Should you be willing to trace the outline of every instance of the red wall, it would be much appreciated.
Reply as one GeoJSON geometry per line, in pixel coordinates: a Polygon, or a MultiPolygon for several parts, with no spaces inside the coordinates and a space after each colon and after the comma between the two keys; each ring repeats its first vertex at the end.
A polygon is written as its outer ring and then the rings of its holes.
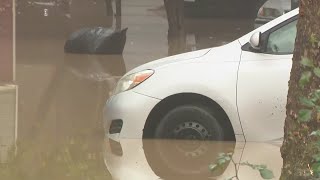
{"type": "Polygon", "coordinates": [[[0,0],[0,82],[3,83],[9,83],[13,82],[13,29],[13,16],[12,7],[12,0],[0,0]]]}

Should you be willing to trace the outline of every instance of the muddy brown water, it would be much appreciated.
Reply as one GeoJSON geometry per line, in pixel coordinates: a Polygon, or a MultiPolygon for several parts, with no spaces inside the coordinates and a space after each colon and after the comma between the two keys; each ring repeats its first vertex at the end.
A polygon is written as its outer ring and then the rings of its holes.
{"type": "MultiPolygon", "coordinates": [[[[254,152],[260,156],[252,156],[254,162],[260,163],[259,157],[263,156],[267,157],[271,154],[259,154],[261,146],[271,148],[274,153],[270,155],[279,159],[278,146],[267,144],[255,144],[246,151],[245,145],[228,143],[145,140],[128,140],[114,141],[112,147],[109,139],[105,139],[102,127],[102,109],[120,77],[130,70],[140,65],[168,55],[168,44],[167,35],[168,25],[162,0],[122,0],[121,28],[128,28],[126,44],[122,55],[69,54],[64,52],[64,45],[70,34],[82,28],[102,26],[108,28],[115,28],[116,20],[108,14],[105,0],[74,0],[69,3],[58,4],[64,1],[31,1],[35,4],[24,1],[18,1],[16,12],[16,82],[19,88],[18,99],[18,133],[19,151],[15,153],[14,161],[8,164],[4,164],[0,171],[5,179],[111,179],[110,172],[116,179],[119,173],[126,179],[158,179],[175,179],[199,177],[204,178],[226,177],[233,172],[225,169],[213,174],[208,171],[208,164],[214,161],[219,152],[232,151],[239,162],[246,153],[249,160],[254,152]],[[106,160],[107,156],[113,158],[118,161],[106,160]],[[110,166],[105,164],[110,161],[110,166]]],[[[223,45],[241,36],[253,29],[253,18],[217,17],[193,17],[187,16],[185,20],[186,43],[187,51],[223,45]]],[[[252,176],[256,178],[257,173],[253,172],[252,176]]]]}
{"type": "Polygon", "coordinates": [[[262,179],[258,171],[244,165],[239,165],[242,163],[250,163],[256,165],[265,165],[268,169],[272,171],[277,180],[280,176],[282,164],[282,159],[280,155],[280,143],[245,143],[223,142],[190,141],[188,140],[152,140],[122,139],[116,140],[106,139],[104,145],[104,157],[105,163],[111,174],[114,179],[187,179],[227,179],[236,176],[240,179],[262,179]],[[231,153],[232,160],[228,161],[218,168],[213,171],[209,171],[209,165],[217,163],[217,160],[221,153],[231,153]]]}

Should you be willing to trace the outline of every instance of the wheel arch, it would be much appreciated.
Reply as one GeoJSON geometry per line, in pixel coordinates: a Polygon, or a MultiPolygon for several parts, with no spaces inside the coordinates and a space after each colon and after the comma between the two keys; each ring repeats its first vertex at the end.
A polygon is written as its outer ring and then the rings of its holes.
{"type": "Polygon", "coordinates": [[[175,94],[167,97],[159,102],[151,111],[146,121],[143,131],[143,138],[153,138],[154,134],[154,132],[161,119],[169,110],[181,105],[192,104],[197,104],[204,105],[208,107],[213,108],[217,110],[218,114],[222,116],[224,118],[220,119],[219,120],[220,125],[221,123],[223,129],[226,130],[226,135],[225,140],[234,141],[235,141],[235,132],[230,120],[227,114],[223,108],[220,105],[210,98],[206,96],[200,94],[194,93],[178,93],[180,94],[175,94]]]}

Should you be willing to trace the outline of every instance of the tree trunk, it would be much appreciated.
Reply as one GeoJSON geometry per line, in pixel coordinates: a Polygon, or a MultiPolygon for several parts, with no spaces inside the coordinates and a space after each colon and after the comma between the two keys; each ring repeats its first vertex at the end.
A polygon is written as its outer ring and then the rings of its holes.
{"type": "MultiPolygon", "coordinates": [[[[283,161],[283,167],[281,177],[284,180],[295,180],[312,179],[312,165],[315,163],[312,157],[316,152],[314,146],[316,139],[310,135],[312,132],[320,128],[319,113],[314,106],[310,106],[302,102],[301,98],[311,99],[310,94],[319,89],[320,79],[313,70],[320,66],[319,44],[320,36],[319,27],[320,29],[320,0],[300,0],[300,12],[297,27],[297,34],[292,67],[289,84],[289,89],[287,101],[287,107],[284,134],[284,141],[281,150],[283,161]],[[302,63],[302,59],[309,63],[302,63]],[[303,113],[302,109],[307,110],[303,113]],[[303,64],[309,64],[309,65],[301,65],[303,64]],[[310,65],[312,61],[313,65],[310,65]],[[309,110],[310,114],[307,113],[309,110]]],[[[319,100],[317,100],[316,105],[317,107],[319,104],[319,100]]]]}
{"type": "Polygon", "coordinates": [[[184,27],[184,0],[164,0],[167,16],[169,29],[168,30],[168,54],[171,55],[179,54],[180,53],[185,52],[186,46],[186,37],[184,27]]]}
{"type": "Polygon", "coordinates": [[[113,13],[112,3],[112,0],[105,0],[106,8],[107,16],[113,16],[114,11],[113,13]]]}
{"type": "Polygon", "coordinates": [[[106,20],[108,23],[109,24],[113,25],[114,11],[113,12],[112,0],[105,0],[106,12],[107,19],[106,20]]]}
{"type": "Polygon", "coordinates": [[[121,2],[121,0],[116,0],[116,16],[115,14],[116,20],[116,30],[121,30],[122,18],[121,2]]]}

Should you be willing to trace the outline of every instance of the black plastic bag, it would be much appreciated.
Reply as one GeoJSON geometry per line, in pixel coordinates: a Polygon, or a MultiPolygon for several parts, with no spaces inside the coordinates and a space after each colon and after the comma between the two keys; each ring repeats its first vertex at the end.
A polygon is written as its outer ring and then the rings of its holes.
{"type": "Polygon", "coordinates": [[[64,49],[65,53],[89,54],[122,54],[126,41],[126,34],[128,27],[120,31],[115,31],[112,29],[100,27],[96,27],[94,28],[84,28],[71,34],[67,41],[66,41],[64,49]]]}

